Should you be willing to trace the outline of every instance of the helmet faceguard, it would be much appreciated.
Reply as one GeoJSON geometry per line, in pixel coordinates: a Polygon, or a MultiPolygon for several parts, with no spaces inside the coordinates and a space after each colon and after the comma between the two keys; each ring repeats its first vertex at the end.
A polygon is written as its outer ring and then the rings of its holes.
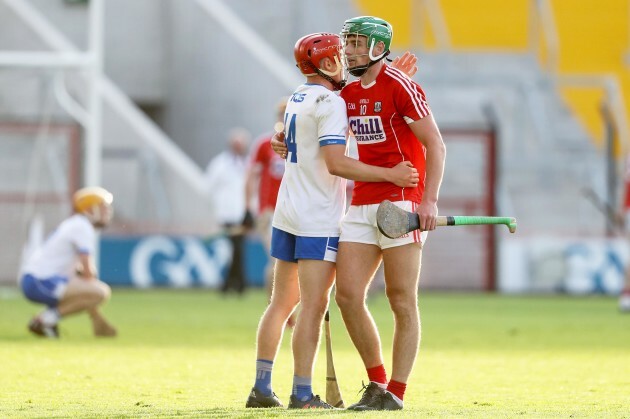
{"type": "Polygon", "coordinates": [[[340,90],[345,84],[345,73],[341,55],[342,44],[339,35],[330,33],[315,33],[303,37],[298,40],[294,49],[294,53],[296,65],[304,76],[313,76],[318,75],[332,83],[335,90],[340,90]],[[323,58],[328,58],[337,65],[335,71],[330,71],[320,68],[321,62],[323,58]],[[341,73],[341,81],[337,82],[333,78],[341,73]]]}
{"type": "Polygon", "coordinates": [[[393,27],[386,21],[377,17],[367,16],[363,16],[345,20],[341,33],[344,45],[347,45],[347,37],[352,35],[357,37],[361,36],[366,38],[368,49],[368,56],[370,60],[369,64],[348,68],[346,52],[343,53],[344,64],[350,73],[354,76],[359,77],[365,73],[367,69],[390,54],[390,47],[393,36],[393,27]],[[379,42],[383,42],[384,46],[384,51],[378,55],[374,55],[374,48],[379,42]]]}
{"type": "Polygon", "coordinates": [[[111,205],[113,201],[113,195],[105,189],[100,187],[85,187],[75,192],[72,199],[74,211],[85,215],[94,226],[99,227],[103,227],[107,225],[111,219],[112,213],[112,209],[111,205]]]}

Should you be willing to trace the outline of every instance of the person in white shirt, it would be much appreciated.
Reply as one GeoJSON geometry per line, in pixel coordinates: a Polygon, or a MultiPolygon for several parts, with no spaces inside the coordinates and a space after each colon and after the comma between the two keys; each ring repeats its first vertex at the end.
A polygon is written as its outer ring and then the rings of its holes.
{"type": "Polygon", "coordinates": [[[320,336],[321,324],[329,303],[330,291],[334,281],[337,248],[340,232],[340,222],[345,209],[346,178],[368,182],[391,182],[400,186],[412,186],[418,183],[417,171],[408,161],[391,168],[370,166],[346,156],[346,139],[348,128],[345,101],[334,92],[343,86],[344,71],[341,62],[341,42],[338,34],[316,33],[303,37],[297,41],[294,51],[297,66],[306,78],[306,82],[298,87],[288,101],[284,121],[284,138],[287,144],[286,165],[278,196],[273,222],[271,255],[276,258],[273,291],[270,303],[260,321],[257,338],[256,380],[245,406],[252,408],[283,406],[271,389],[271,375],[273,364],[287,319],[300,302],[300,308],[292,338],[294,365],[293,390],[288,408],[333,408],[312,393],[311,379],[320,336]]]}
{"type": "Polygon", "coordinates": [[[231,265],[221,290],[224,294],[232,289],[242,295],[246,288],[246,281],[242,264],[242,258],[244,230],[241,228],[246,214],[245,195],[239,192],[245,190],[246,175],[248,163],[247,154],[251,134],[244,128],[234,128],[229,132],[228,149],[220,153],[211,160],[206,169],[206,184],[213,203],[214,214],[219,224],[230,239],[233,250],[231,265]]]}
{"type": "Polygon", "coordinates": [[[96,229],[104,228],[111,220],[113,195],[105,189],[98,187],[86,187],[75,192],[72,199],[74,214],[63,221],[38,249],[27,259],[21,270],[20,286],[26,298],[36,303],[44,304],[48,307],[31,319],[27,328],[36,335],[52,338],[59,337],[58,323],[63,318],[69,315],[86,311],[90,316],[95,336],[111,337],[117,334],[116,329],[110,325],[100,312],[99,307],[108,300],[111,294],[110,287],[98,279],[94,256],[97,237],[96,229]]]}

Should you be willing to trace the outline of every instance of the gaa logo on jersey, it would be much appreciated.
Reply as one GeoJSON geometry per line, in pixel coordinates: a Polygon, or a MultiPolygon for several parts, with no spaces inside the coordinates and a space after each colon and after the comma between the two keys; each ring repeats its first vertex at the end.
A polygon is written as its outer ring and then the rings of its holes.
{"type": "Polygon", "coordinates": [[[382,108],[382,102],[378,101],[376,101],[374,107],[374,112],[377,113],[381,112],[382,108]]]}
{"type": "Polygon", "coordinates": [[[382,122],[380,116],[367,116],[361,117],[353,116],[349,118],[349,125],[355,137],[358,144],[368,144],[384,142],[387,139],[384,131],[382,122]]]}

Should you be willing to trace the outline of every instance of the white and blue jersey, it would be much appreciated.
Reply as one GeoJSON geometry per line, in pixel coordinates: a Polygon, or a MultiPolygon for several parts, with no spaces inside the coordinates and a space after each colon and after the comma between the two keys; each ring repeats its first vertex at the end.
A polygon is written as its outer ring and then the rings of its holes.
{"type": "Polygon", "coordinates": [[[33,301],[44,303],[53,307],[63,295],[66,285],[76,269],[79,254],[93,254],[96,240],[96,233],[95,229],[88,219],[82,214],[75,214],[62,222],[50,236],[28,259],[22,268],[21,286],[26,297],[33,301]]]}
{"type": "Polygon", "coordinates": [[[345,145],[348,126],[345,102],[341,97],[321,85],[313,84],[304,84],[299,87],[288,101],[285,116],[285,140],[288,148],[285,171],[279,191],[273,222],[273,227],[297,236],[318,237],[340,236],[340,221],[344,213],[345,207],[346,180],[329,173],[321,148],[333,144],[345,145]]]}

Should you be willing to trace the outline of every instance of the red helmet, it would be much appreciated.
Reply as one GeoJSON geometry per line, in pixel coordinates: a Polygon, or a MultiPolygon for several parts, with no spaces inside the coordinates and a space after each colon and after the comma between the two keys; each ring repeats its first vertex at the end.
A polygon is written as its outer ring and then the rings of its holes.
{"type": "Polygon", "coordinates": [[[342,43],[339,35],[331,33],[313,33],[305,36],[299,39],[294,48],[294,53],[296,65],[304,76],[312,76],[318,74],[320,63],[322,59],[327,57],[337,64],[337,70],[331,74],[325,72],[323,73],[331,76],[335,75],[342,70],[341,57],[342,43]]]}

